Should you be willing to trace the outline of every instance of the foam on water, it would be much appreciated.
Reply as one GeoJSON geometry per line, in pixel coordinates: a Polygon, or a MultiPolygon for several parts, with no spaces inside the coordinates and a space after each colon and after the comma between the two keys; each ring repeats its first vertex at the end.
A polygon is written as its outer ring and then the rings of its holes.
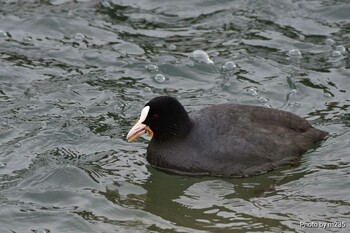
{"type": "Polygon", "coordinates": [[[209,56],[205,51],[201,50],[196,50],[192,52],[190,56],[191,59],[197,62],[202,63],[210,64],[214,64],[215,63],[211,60],[209,56]]]}

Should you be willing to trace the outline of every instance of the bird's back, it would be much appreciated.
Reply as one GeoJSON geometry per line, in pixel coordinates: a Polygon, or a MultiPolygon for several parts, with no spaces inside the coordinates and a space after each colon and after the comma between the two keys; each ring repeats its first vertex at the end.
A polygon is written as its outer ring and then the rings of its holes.
{"type": "Polygon", "coordinates": [[[150,141],[147,157],[150,163],[160,168],[171,168],[176,173],[204,174],[230,177],[235,176],[249,176],[264,173],[282,165],[293,162],[303,153],[314,147],[316,143],[326,136],[326,132],[314,128],[304,119],[289,112],[261,107],[244,105],[223,104],[208,107],[190,115],[193,126],[186,137],[178,138],[173,138],[165,142],[150,141]]]}

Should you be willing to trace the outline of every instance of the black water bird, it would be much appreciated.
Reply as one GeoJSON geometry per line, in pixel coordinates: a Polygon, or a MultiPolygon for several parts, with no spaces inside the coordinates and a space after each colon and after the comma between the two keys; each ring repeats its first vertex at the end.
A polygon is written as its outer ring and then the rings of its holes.
{"type": "Polygon", "coordinates": [[[183,106],[174,98],[166,96],[160,96],[149,101],[142,110],[139,121],[132,127],[127,136],[128,141],[133,141],[144,133],[152,137],[147,149],[147,161],[156,168],[167,172],[184,175],[205,175],[227,177],[244,177],[262,174],[272,170],[283,165],[296,163],[301,155],[310,149],[315,148],[316,144],[324,138],[328,133],[314,128],[304,119],[292,113],[280,110],[256,106],[232,104],[223,104],[210,106],[193,113],[188,114],[183,106]]]}

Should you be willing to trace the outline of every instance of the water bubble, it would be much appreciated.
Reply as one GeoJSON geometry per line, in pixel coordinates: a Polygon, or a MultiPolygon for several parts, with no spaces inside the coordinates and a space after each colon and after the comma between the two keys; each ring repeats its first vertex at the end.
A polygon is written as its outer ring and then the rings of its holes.
{"type": "Polygon", "coordinates": [[[29,97],[35,97],[38,92],[38,89],[35,87],[31,87],[27,89],[24,91],[24,94],[29,97]]]}
{"type": "Polygon", "coordinates": [[[237,66],[236,65],[233,61],[227,61],[222,67],[223,71],[228,71],[228,72],[232,71],[231,72],[235,70],[237,66]]]}
{"type": "Polygon", "coordinates": [[[331,98],[333,96],[329,93],[327,92],[323,94],[325,95],[324,96],[328,98],[331,98]]]}
{"type": "Polygon", "coordinates": [[[154,78],[155,81],[159,83],[163,83],[166,79],[164,75],[162,74],[157,74],[154,78]]]}
{"type": "Polygon", "coordinates": [[[157,43],[156,42],[155,47],[162,48],[164,45],[161,43],[157,43]]]}
{"type": "Polygon", "coordinates": [[[288,52],[288,56],[293,59],[300,59],[302,56],[301,52],[297,49],[292,49],[288,52]]]}
{"type": "Polygon", "coordinates": [[[342,55],[344,55],[348,52],[346,52],[346,48],[344,46],[340,45],[339,45],[335,47],[335,51],[339,51],[342,55]]]}
{"type": "Polygon", "coordinates": [[[168,47],[169,50],[176,50],[176,48],[177,48],[175,44],[170,44],[168,47]]]}
{"type": "Polygon", "coordinates": [[[247,89],[246,90],[246,94],[253,96],[257,96],[258,94],[258,89],[255,87],[251,87],[247,89]]]}
{"type": "Polygon", "coordinates": [[[32,41],[32,37],[28,35],[27,35],[23,37],[23,41],[28,42],[32,41]]]}
{"type": "Polygon", "coordinates": [[[85,39],[85,35],[81,33],[77,33],[74,35],[74,39],[80,41],[84,39],[85,39]]]}
{"type": "Polygon", "coordinates": [[[7,33],[4,31],[0,30],[0,38],[3,37],[7,37],[7,33]]]}
{"type": "Polygon", "coordinates": [[[147,92],[152,92],[152,91],[150,87],[147,86],[143,89],[147,92]]]}
{"type": "Polygon", "coordinates": [[[145,67],[151,72],[157,72],[158,70],[158,66],[154,64],[150,64],[145,67]]]}
{"type": "Polygon", "coordinates": [[[325,44],[329,46],[333,46],[335,43],[336,42],[332,39],[329,38],[325,40],[325,44]]]}
{"type": "Polygon", "coordinates": [[[21,143],[20,144],[19,142],[13,145],[17,148],[19,148],[21,145],[21,143]]]}
{"type": "Polygon", "coordinates": [[[337,51],[333,51],[331,55],[333,58],[337,58],[342,57],[342,52],[340,51],[335,50],[337,51]]]}
{"type": "Polygon", "coordinates": [[[201,50],[195,50],[190,56],[191,59],[197,62],[202,63],[210,64],[214,64],[214,62],[210,59],[208,54],[205,51],[201,50]]]}
{"type": "Polygon", "coordinates": [[[112,6],[110,4],[109,0],[101,0],[101,5],[106,8],[112,8],[112,6]]]}
{"type": "Polygon", "coordinates": [[[85,114],[85,112],[83,108],[81,108],[77,110],[77,114],[82,114],[80,115],[85,114]]]}
{"type": "Polygon", "coordinates": [[[117,112],[123,112],[128,106],[127,104],[122,101],[118,100],[114,108],[114,111],[117,112]]]}
{"type": "Polygon", "coordinates": [[[260,103],[267,103],[268,101],[268,99],[264,97],[259,97],[257,98],[260,103]]]}
{"type": "Polygon", "coordinates": [[[0,162],[0,168],[2,168],[6,166],[4,163],[0,162]]]}

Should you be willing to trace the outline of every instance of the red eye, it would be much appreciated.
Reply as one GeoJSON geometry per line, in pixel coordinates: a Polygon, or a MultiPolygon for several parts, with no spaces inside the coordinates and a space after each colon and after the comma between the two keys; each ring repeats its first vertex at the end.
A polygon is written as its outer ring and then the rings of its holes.
{"type": "Polygon", "coordinates": [[[159,117],[158,114],[153,114],[152,117],[152,119],[157,119],[159,117]]]}

